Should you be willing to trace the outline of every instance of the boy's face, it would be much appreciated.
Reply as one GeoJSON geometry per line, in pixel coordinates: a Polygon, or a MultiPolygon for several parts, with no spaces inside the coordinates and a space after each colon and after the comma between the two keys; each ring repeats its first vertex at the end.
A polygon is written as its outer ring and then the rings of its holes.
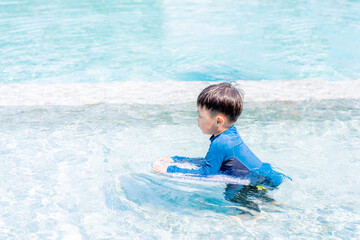
{"type": "Polygon", "coordinates": [[[204,134],[211,134],[209,135],[217,134],[218,132],[218,127],[216,123],[217,123],[217,117],[212,115],[210,111],[204,107],[202,107],[198,106],[198,116],[197,120],[199,128],[201,129],[204,134]]]}

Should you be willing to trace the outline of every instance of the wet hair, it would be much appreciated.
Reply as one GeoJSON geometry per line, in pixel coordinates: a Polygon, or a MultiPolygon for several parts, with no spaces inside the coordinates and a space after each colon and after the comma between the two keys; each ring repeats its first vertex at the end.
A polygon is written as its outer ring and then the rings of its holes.
{"type": "Polygon", "coordinates": [[[197,106],[204,107],[210,111],[214,115],[219,114],[219,113],[223,114],[227,117],[230,122],[236,122],[241,113],[243,109],[243,91],[235,87],[232,83],[226,82],[222,83],[211,85],[205,88],[199,95],[197,99],[197,106]]]}

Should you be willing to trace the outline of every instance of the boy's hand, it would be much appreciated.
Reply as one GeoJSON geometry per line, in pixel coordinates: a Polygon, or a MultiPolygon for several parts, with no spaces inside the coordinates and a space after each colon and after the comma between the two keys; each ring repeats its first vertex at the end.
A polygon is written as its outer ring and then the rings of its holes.
{"type": "Polygon", "coordinates": [[[168,157],[162,157],[157,159],[154,161],[158,161],[166,163],[173,163],[174,161],[172,158],[168,157]]]}
{"type": "Polygon", "coordinates": [[[153,167],[152,171],[156,173],[165,173],[167,172],[167,168],[169,164],[174,162],[172,158],[168,157],[163,157],[156,159],[154,163],[154,167],[153,167]]]}
{"type": "Polygon", "coordinates": [[[169,166],[165,165],[155,165],[152,170],[153,172],[158,173],[166,173],[167,171],[167,167],[169,166]]]}

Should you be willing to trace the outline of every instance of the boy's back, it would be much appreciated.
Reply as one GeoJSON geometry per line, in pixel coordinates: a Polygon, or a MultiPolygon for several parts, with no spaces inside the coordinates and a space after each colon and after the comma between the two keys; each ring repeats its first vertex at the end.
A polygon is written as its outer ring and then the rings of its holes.
{"type": "Polygon", "coordinates": [[[252,170],[260,168],[262,166],[262,162],[260,160],[248,147],[242,140],[238,133],[236,128],[233,126],[219,135],[215,137],[210,146],[211,149],[214,144],[214,154],[218,155],[219,160],[222,160],[222,165],[220,171],[230,175],[240,176],[248,173],[252,170]]]}

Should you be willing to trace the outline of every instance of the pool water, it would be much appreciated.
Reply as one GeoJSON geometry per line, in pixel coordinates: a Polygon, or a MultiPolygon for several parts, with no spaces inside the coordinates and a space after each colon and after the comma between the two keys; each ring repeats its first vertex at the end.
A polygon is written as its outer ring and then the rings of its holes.
{"type": "Polygon", "coordinates": [[[74,1],[9,1],[0,4],[0,239],[358,239],[360,235],[360,96],[360,53],[358,47],[360,2],[342,0],[323,3],[312,1],[165,1],[130,1],[110,2],[90,0],[74,1]],[[254,200],[262,210],[258,215],[243,214],[238,204],[227,201],[223,195],[227,184],[168,177],[150,172],[156,157],[175,155],[204,157],[209,145],[209,136],[202,134],[196,123],[196,97],[203,88],[219,80],[236,81],[245,92],[245,109],[236,126],[243,139],[258,157],[291,177],[277,189],[267,193],[280,204],[254,200]]]}
{"type": "MultiPolygon", "coordinates": [[[[173,97],[172,84],[168,82],[168,88],[159,93],[155,93],[159,86],[154,86],[154,96],[149,96],[148,104],[136,102],[69,105],[81,98],[81,94],[74,94],[72,101],[64,101],[64,105],[9,105],[0,107],[0,144],[1,205],[0,238],[122,239],[217,238],[272,238],[277,237],[298,239],[321,238],[349,239],[359,237],[360,206],[359,173],[360,163],[360,109],[359,98],[327,99],[247,101],[242,117],[236,125],[244,140],[259,157],[292,177],[293,181],[287,181],[268,195],[283,205],[276,205],[260,202],[261,215],[253,217],[240,215],[232,203],[224,199],[225,184],[193,181],[165,177],[150,172],[154,158],[167,155],[204,156],[209,145],[208,136],[202,134],[196,123],[196,110],[194,102],[169,103],[173,97]],[[161,99],[161,95],[170,96],[168,100],[160,104],[150,99],[161,99]]],[[[185,100],[188,92],[196,95],[206,82],[196,83],[176,83],[177,96],[183,92],[185,100]],[[179,86],[189,90],[186,94],[179,86]]],[[[34,91],[34,95],[38,96],[37,85],[28,86],[28,92],[34,91]]],[[[239,83],[251,93],[250,88],[245,81],[239,83]]],[[[267,85],[260,82],[258,86],[267,85]]]]}
{"type": "Polygon", "coordinates": [[[0,2],[0,83],[52,83],[130,81],[156,81],[173,80],[186,81],[241,80],[296,80],[317,78],[328,80],[360,79],[360,52],[358,37],[360,33],[360,3],[355,0],[343,0],[320,2],[311,0],[301,1],[268,1],[264,0],[246,1],[226,0],[222,1],[206,0],[195,1],[189,0],[134,0],[112,1],[90,0],[69,1],[19,0],[9,0],[0,2]]]}

